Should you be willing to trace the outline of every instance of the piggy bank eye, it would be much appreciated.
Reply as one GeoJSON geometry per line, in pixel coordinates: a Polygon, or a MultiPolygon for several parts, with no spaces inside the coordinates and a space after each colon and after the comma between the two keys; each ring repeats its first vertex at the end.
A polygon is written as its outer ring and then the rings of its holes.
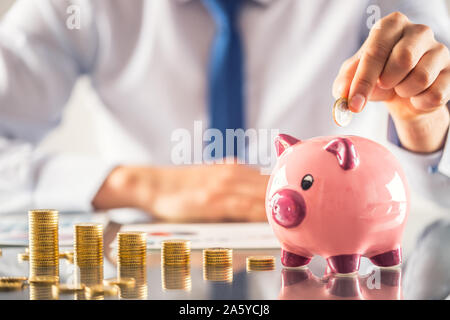
{"type": "Polygon", "coordinates": [[[301,186],[303,190],[308,190],[312,185],[314,181],[312,175],[308,174],[304,176],[301,182],[301,186]]]}

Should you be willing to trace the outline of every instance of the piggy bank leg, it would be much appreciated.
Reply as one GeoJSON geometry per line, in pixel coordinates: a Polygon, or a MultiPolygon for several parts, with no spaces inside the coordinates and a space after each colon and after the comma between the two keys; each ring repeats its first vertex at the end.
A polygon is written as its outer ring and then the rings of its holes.
{"type": "Polygon", "coordinates": [[[281,261],[284,267],[299,267],[307,265],[310,262],[311,258],[298,255],[287,251],[283,249],[281,251],[281,261]]]}
{"type": "Polygon", "coordinates": [[[344,255],[332,256],[327,259],[328,265],[332,272],[337,273],[345,274],[347,273],[351,273],[355,272],[359,270],[360,261],[360,257],[362,257],[358,254],[346,254],[344,255]]]}
{"type": "Polygon", "coordinates": [[[400,248],[393,250],[380,254],[370,257],[371,262],[377,266],[382,267],[388,267],[395,266],[401,264],[402,261],[401,248],[400,248]]]}

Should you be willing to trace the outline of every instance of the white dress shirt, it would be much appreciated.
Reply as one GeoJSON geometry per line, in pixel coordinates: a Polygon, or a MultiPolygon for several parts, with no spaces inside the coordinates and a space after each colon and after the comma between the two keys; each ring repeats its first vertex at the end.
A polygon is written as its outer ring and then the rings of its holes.
{"type": "MultiPolygon", "coordinates": [[[[207,71],[210,45],[214,35],[214,22],[200,0],[95,0],[18,0],[0,24],[0,212],[36,207],[53,207],[63,210],[90,210],[93,197],[112,168],[118,164],[171,165],[172,133],[181,127],[193,131],[194,121],[201,120],[207,127],[207,71]],[[33,148],[45,135],[60,123],[62,112],[79,75],[88,75],[104,107],[106,118],[98,126],[99,157],[65,154],[43,154],[33,148]],[[67,10],[73,4],[80,8],[80,29],[67,28],[67,20],[74,11],[67,10]]],[[[342,62],[357,51],[369,32],[370,5],[377,5],[383,16],[393,11],[400,10],[414,22],[427,24],[434,29],[437,39],[448,45],[450,25],[445,3],[439,0],[378,1],[348,0],[247,0],[241,12],[240,25],[245,53],[245,93],[247,128],[276,129],[302,139],[323,135],[353,134],[374,139],[389,146],[403,164],[413,189],[450,207],[450,149],[448,140],[444,150],[428,155],[413,154],[398,146],[394,126],[388,124],[388,113],[382,103],[370,103],[361,114],[355,116],[350,126],[340,129],[332,122],[331,109],[333,102],[331,87],[342,62]]]]}

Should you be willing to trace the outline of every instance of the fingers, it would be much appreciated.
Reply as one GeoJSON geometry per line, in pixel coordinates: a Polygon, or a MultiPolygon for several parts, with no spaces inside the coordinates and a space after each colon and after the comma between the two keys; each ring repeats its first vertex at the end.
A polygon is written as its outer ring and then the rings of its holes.
{"type": "Polygon", "coordinates": [[[376,85],[394,46],[402,36],[404,27],[408,21],[406,17],[400,13],[393,13],[380,21],[373,27],[363,47],[361,58],[354,77],[350,87],[349,96],[349,109],[354,112],[359,112],[363,109],[376,85]]]}
{"type": "Polygon", "coordinates": [[[403,36],[400,40],[394,47],[389,57],[385,67],[380,77],[379,82],[381,88],[388,89],[392,89],[397,85],[414,69],[421,58],[435,43],[433,32],[428,26],[416,24],[412,24],[409,26],[405,27],[403,36]]]}
{"type": "MultiPolygon", "coordinates": [[[[339,72],[333,84],[333,95],[335,99],[342,97],[348,97],[350,86],[355,75],[356,70],[360,60],[359,57],[359,52],[352,57],[343,63],[339,72]]],[[[390,100],[395,95],[395,91],[392,89],[383,89],[378,86],[376,86],[372,92],[370,98],[371,101],[383,101],[390,100]]]]}
{"type": "Polygon", "coordinates": [[[449,101],[450,97],[450,67],[441,72],[434,83],[427,89],[423,92],[418,95],[411,98],[411,102],[414,107],[420,110],[427,111],[431,111],[436,108],[440,106],[444,105],[449,101]]]}
{"type": "Polygon", "coordinates": [[[435,81],[442,70],[447,67],[447,61],[449,61],[449,54],[447,49],[443,44],[439,44],[429,51],[421,58],[419,62],[406,78],[399,84],[395,88],[396,93],[403,98],[409,98],[417,95],[429,88],[435,81]]]}
{"type": "Polygon", "coordinates": [[[349,90],[357,68],[359,61],[358,53],[352,57],[344,62],[341,67],[339,71],[338,75],[334,81],[332,90],[334,98],[337,99],[343,97],[348,97],[349,90]]]}

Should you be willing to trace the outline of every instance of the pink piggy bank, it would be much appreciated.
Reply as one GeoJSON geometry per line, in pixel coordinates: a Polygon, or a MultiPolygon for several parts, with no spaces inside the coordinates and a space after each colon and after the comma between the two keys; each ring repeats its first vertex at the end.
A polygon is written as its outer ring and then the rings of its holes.
{"type": "Polygon", "coordinates": [[[283,265],[287,267],[300,267],[308,264],[313,255],[319,255],[327,259],[329,269],[336,273],[351,273],[358,270],[361,256],[368,257],[376,266],[387,267],[401,264],[401,240],[409,209],[409,190],[405,175],[398,161],[386,148],[365,138],[354,136],[332,137],[319,137],[304,141],[282,134],[275,139],[278,160],[270,178],[266,194],[266,211],[269,222],[282,247],[281,258],[283,265]]]}

